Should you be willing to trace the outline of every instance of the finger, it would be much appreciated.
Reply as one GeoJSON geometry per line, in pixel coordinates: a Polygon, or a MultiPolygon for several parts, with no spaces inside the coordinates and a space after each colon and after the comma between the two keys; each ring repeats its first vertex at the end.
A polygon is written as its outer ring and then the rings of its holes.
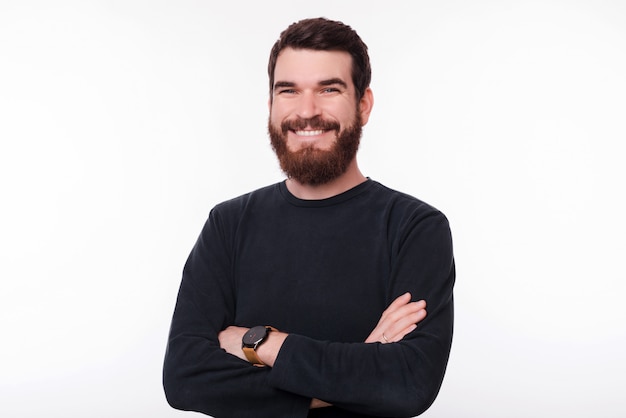
{"type": "Polygon", "coordinates": [[[411,293],[405,293],[405,294],[398,296],[383,312],[380,318],[381,320],[390,314],[396,311],[406,305],[406,304],[411,302],[411,293]]]}
{"type": "Polygon", "coordinates": [[[383,313],[393,311],[402,306],[405,305],[410,302],[411,298],[411,294],[407,292],[397,297],[387,308],[383,313]]]}
{"type": "Polygon", "coordinates": [[[410,326],[403,330],[402,331],[391,338],[390,339],[388,338],[390,342],[397,342],[401,341],[404,337],[413,331],[417,328],[417,324],[411,324],[410,326]]]}
{"type": "Polygon", "coordinates": [[[416,328],[418,323],[422,321],[427,316],[427,312],[424,308],[400,317],[393,321],[386,321],[380,325],[379,329],[383,332],[388,341],[398,341],[416,328]]]}
{"type": "Polygon", "coordinates": [[[392,334],[388,337],[386,333],[387,332],[383,332],[381,338],[381,343],[393,343],[401,341],[404,337],[413,331],[417,328],[417,324],[410,324],[408,327],[402,330],[398,333],[392,334]]]}
{"type": "MultiPolygon", "coordinates": [[[[424,318],[426,313],[424,308],[426,302],[420,301],[419,302],[415,302],[399,307],[394,311],[384,314],[370,336],[376,340],[380,339],[382,332],[386,330],[389,335],[392,335],[399,332],[413,323],[416,323],[424,318]]],[[[388,338],[387,334],[384,335],[388,338]]]]}
{"type": "Polygon", "coordinates": [[[426,308],[426,301],[420,301],[408,303],[402,306],[397,307],[395,310],[386,312],[381,316],[381,320],[379,322],[381,325],[393,323],[403,318],[426,308]]]}
{"type": "Polygon", "coordinates": [[[385,310],[381,316],[381,320],[393,315],[405,315],[409,311],[415,311],[426,308],[426,302],[423,300],[412,302],[410,300],[410,294],[407,293],[398,298],[385,310]]]}
{"type": "Polygon", "coordinates": [[[415,302],[411,302],[411,294],[406,292],[395,299],[382,314],[377,325],[372,331],[365,341],[366,343],[377,342],[392,342],[389,337],[395,340],[402,339],[408,332],[404,331],[427,316],[425,310],[426,306],[426,302],[422,300],[415,302]]]}

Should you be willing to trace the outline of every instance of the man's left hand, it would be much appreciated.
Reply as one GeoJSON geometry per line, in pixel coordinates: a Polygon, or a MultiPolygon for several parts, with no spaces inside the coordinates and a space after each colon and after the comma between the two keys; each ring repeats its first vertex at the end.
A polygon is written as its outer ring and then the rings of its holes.
{"type": "Polygon", "coordinates": [[[249,329],[244,327],[230,326],[225,329],[219,333],[218,338],[219,339],[220,347],[230,354],[234,355],[242,359],[247,361],[242,349],[242,339],[245,334],[249,329]]]}
{"type": "MultiPolygon", "coordinates": [[[[230,326],[219,333],[218,338],[221,348],[227,352],[248,362],[242,349],[242,340],[245,333],[249,331],[249,328],[230,326]]],[[[256,352],[260,360],[266,365],[272,367],[277,357],[279,351],[288,334],[277,331],[272,331],[266,340],[258,346],[256,352]]]]}

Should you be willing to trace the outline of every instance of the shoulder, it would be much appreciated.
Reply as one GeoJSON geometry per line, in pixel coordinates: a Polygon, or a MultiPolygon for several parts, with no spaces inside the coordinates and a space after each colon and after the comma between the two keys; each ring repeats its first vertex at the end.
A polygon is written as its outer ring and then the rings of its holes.
{"type": "Polygon", "coordinates": [[[223,216],[231,214],[239,214],[252,204],[269,204],[279,193],[279,183],[278,183],[263,187],[220,203],[213,208],[211,212],[213,215],[217,214],[223,216]]]}
{"type": "Polygon", "coordinates": [[[445,242],[451,245],[451,236],[450,223],[444,213],[430,204],[409,194],[395,190],[376,182],[373,186],[374,199],[383,207],[384,218],[379,220],[386,225],[390,242],[401,243],[410,242],[412,237],[423,243],[445,242]]]}
{"type": "Polygon", "coordinates": [[[414,254],[429,254],[433,257],[442,257],[448,254],[448,259],[452,259],[452,235],[448,219],[443,212],[431,205],[409,194],[397,191],[377,183],[376,188],[381,197],[387,199],[385,224],[387,228],[388,237],[393,253],[399,254],[402,248],[414,248],[414,254]]]}
{"type": "Polygon", "coordinates": [[[242,220],[251,212],[261,212],[267,209],[276,199],[276,194],[278,194],[279,183],[266,186],[222,202],[217,204],[211,209],[203,227],[201,234],[202,236],[214,234],[221,235],[223,238],[231,236],[239,229],[242,220]]]}
{"type": "Polygon", "coordinates": [[[386,203],[391,213],[414,217],[432,217],[430,216],[440,217],[445,219],[443,212],[430,204],[414,196],[388,187],[373,180],[372,191],[376,199],[386,203]]]}

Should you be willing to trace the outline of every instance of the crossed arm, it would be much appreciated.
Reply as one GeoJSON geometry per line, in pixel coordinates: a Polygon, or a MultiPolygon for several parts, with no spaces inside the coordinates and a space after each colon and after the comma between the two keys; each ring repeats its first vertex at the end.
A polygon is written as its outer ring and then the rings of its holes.
{"type": "MultiPolygon", "coordinates": [[[[418,323],[427,316],[425,300],[411,302],[411,296],[408,292],[395,299],[383,313],[379,321],[364,343],[392,343],[400,341],[406,335],[416,329],[418,323]]],[[[240,358],[247,360],[242,350],[242,338],[249,328],[230,326],[219,333],[219,340],[221,348],[227,352],[240,358]]],[[[281,347],[288,335],[286,332],[272,332],[265,342],[257,348],[257,355],[267,366],[272,367],[277,358],[281,347]]],[[[311,408],[330,406],[330,404],[317,399],[312,399],[311,408]]]]}
{"type": "Polygon", "coordinates": [[[393,251],[399,257],[390,273],[388,294],[407,291],[428,301],[428,318],[424,302],[410,302],[411,295],[406,293],[390,303],[369,331],[361,327],[362,345],[354,340],[337,342],[314,339],[296,331],[288,336],[284,331],[291,331],[272,320],[251,324],[250,319],[235,321],[235,296],[232,292],[230,256],[227,250],[232,243],[222,243],[220,232],[223,227],[216,217],[210,217],[186,264],[173,318],[164,365],[163,381],[168,402],[175,408],[201,412],[215,416],[232,415],[235,402],[240,416],[305,416],[305,409],[329,405],[311,398],[323,399],[341,409],[381,416],[413,416],[425,411],[435,398],[443,378],[452,339],[454,266],[447,223],[442,216],[433,216],[421,221],[404,237],[402,247],[393,251]],[[259,348],[257,354],[271,368],[246,367],[240,341],[247,328],[225,327],[235,323],[249,325],[271,325],[284,332],[273,332],[259,348]],[[377,386],[380,378],[389,379],[377,386]]]}

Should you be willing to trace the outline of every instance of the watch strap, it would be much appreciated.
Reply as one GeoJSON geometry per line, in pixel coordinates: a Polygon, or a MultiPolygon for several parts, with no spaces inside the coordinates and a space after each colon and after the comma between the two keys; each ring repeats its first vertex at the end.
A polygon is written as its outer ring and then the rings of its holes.
{"type": "MultiPolygon", "coordinates": [[[[265,365],[258,356],[256,352],[256,347],[249,347],[243,346],[242,349],[247,360],[252,364],[259,367],[264,367],[265,365]]],[[[266,326],[267,333],[274,331],[279,331],[275,328],[270,326],[266,326]]],[[[261,345],[267,338],[267,337],[256,346],[261,345]]]]}
{"type": "Polygon", "coordinates": [[[252,364],[256,366],[260,366],[261,367],[266,365],[261,361],[256,352],[254,348],[250,347],[243,347],[242,349],[247,360],[252,364]]]}

